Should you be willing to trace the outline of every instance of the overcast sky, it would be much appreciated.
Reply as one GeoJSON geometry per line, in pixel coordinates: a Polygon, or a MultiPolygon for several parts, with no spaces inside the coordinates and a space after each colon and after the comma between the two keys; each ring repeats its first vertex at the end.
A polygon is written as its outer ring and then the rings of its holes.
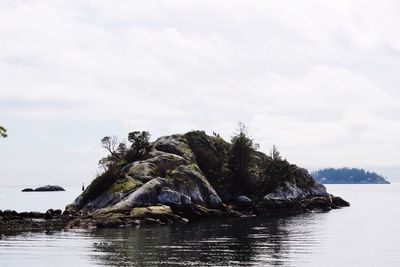
{"type": "Polygon", "coordinates": [[[95,175],[98,160],[105,154],[98,141],[105,135],[116,135],[124,139],[131,130],[149,130],[153,137],[203,128],[207,133],[218,132],[228,140],[240,120],[247,125],[251,135],[264,151],[268,152],[274,143],[289,161],[312,170],[324,167],[364,167],[382,174],[392,181],[400,181],[400,62],[400,1],[247,1],[99,1],[34,1],[0,0],[0,124],[8,129],[9,137],[0,141],[0,185],[38,185],[45,184],[78,185],[84,181],[88,184],[95,175]]]}

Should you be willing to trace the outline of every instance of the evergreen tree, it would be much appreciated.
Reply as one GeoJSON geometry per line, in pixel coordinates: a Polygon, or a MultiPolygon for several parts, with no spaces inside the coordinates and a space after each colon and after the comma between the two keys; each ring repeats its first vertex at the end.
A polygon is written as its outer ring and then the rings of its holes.
{"type": "Polygon", "coordinates": [[[243,123],[239,123],[239,128],[237,133],[235,133],[231,140],[231,146],[228,155],[228,167],[232,181],[232,190],[234,194],[245,193],[249,188],[249,178],[251,174],[250,171],[254,164],[253,156],[255,152],[254,149],[253,140],[248,136],[246,127],[243,123]]]}
{"type": "Polygon", "coordinates": [[[145,131],[133,131],[135,132],[130,132],[128,135],[128,141],[132,143],[131,146],[131,150],[130,148],[127,152],[127,160],[130,162],[138,160],[144,157],[149,151],[151,147],[150,146],[150,136],[149,132],[145,131]]]}

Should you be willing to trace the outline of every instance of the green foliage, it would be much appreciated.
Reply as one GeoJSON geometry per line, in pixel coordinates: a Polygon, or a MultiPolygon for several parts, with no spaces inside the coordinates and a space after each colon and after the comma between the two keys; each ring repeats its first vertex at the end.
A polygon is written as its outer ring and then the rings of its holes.
{"type": "Polygon", "coordinates": [[[130,148],[127,152],[126,158],[128,162],[132,162],[138,160],[142,158],[149,152],[151,148],[150,143],[150,136],[149,132],[145,131],[139,132],[141,131],[133,131],[128,134],[128,141],[132,143],[130,148]]]}
{"type": "Polygon", "coordinates": [[[215,134],[213,136],[209,136],[203,131],[193,131],[185,134],[184,137],[187,141],[188,145],[193,152],[195,156],[197,164],[209,181],[218,193],[225,183],[227,175],[226,167],[227,159],[227,155],[230,147],[229,143],[223,140],[219,135],[215,134]]]}
{"type": "Polygon", "coordinates": [[[312,185],[315,181],[306,169],[299,168],[298,166],[289,163],[286,159],[282,159],[280,153],[275,145],[274,145],[271,152],[271,157],[265,157],[261,163],[263,172],[261,178],[260,187],[262,192],[269,192],[274,190],[277,186],[281,185],[285,182],[291,183],[301,188],[305,188],[312,185]]]}
{"type": "Polygon", "coordinates": [[[232,137],[230,149],[228,155],[228,167],[230,175],[233,185],[232,192],[235,194],[248,192],[250,190],[249,185],[250,187],[249,179],[252,174],[251,169],[255,166],[255,162],[254,158],[255,152],[253,141],[249,136],[248,138],[247,129],[243,123],[239,123],[239,128],[237,133],[232,137]]]}
{"type": "Polygon", "coordinates": [[[273,160],[277,160],[278,161],[282,160],[280,153],[278,150],[278,149],[274,144],[271,152],[271,157],[273,160]]]}
{"type": "Polygon", "coordinates": [[[138,132],[140,131],[135,131],[128,134],[128,140],[132,143],[129,149],[126,144],[122,142],[119,142],[117,137],[113,136],[106,136],[101,139],[101,143],[104,148],[110,153],[100,160],[98,164],[101,166],[104,171],[119,163],[126,162],[133,162],[142,159],[150,149],[150,143],[149,141],[150,135],[147,131],[138,132]]]}
{"type": "Polygon", "coordinates": [[[81,195],[82,199],[81,203],[84,205],[87,201],[95,198],[100,195],[104,192],[109,189],[109,187],[118,179],[119,167],[121,166],[114,166],[116,165],[112,166],[103,173],[97,176],[86,189],[81,195]]]}
{"type": "Polygon", "coordinates": [[[106,171],[110,168],[117,163],[118,159],[111,155],[108,155],[103,158],[99,160],[98,165],[103,169],[101,170],[106,171]]]}
{"type": "Polygon", "coordinates": [[[0,137],[3,137],[4,138],[8,136],[7,133],[6,127],[5,129],[3,126],[0,126],[0,137]]]}
{"type": "Polygon", "coordinates": [[[263,182],[262,186],[264,190],[268,192],[273,190],[283,182],[290,179],[292,175],[290,165],[286,160],[282,160],[281,158],[272,158],[272,157],[265,160],[264,165],[263,182]]]}
{"type": "Polygon", "coordinates": [[[149,132],[145,131],[139,132],[141,131],[133,131],[135,132],[130,132],[128,135],[128,141],[132,143],[131,147],[136,150],[139,151],[146,149],[149,145],[149,142],[150,136],[149,132]]]}
{"type": "Polygon", "coordinates": [[[110,154],[100,160],[99,161],[99,166],[101,166],[104,171],[108,170],[110,167],[116,164],[122,160],[126,155],[127,151],[126,145],[125,143],[121,143],[119,142],[117,137],[113,136],[106,136],[101,139],[101,143],[104,149],[105,148],[109,153],[110,154]]]}
{"type": "Polygon", "coordinates": [[[106,136],[101,139],[102,148],[103,147],[110,153],[100,160],[98,165],[102,167],[103,172],[97,176],[82,194],[84,204],[88,200],[96,197],[107,190],[116,191],[136,186],[133,180],[123,180],[118,182],[118,180],[121,175],[121,169],[127,162],[131,162],[140,159],[146,153],[147,153],[150,147],[149,138],[150,136],[148,132],[131,132],[128,137],[128,141],[132,142],[131,148],[127,148],[126,144],[118,141],[117,137],[113,136],[106,136]]]}
{"type": "Polygon", "coordinates": [[[129,177],[125,177],[125,178],[117,180],[116,182],[112,184],[110,188],[107,190],[110,192],[118,192],[133,189],[137,187],[141,183],[139,183],[135,180],[134,179],[129,177]]]}

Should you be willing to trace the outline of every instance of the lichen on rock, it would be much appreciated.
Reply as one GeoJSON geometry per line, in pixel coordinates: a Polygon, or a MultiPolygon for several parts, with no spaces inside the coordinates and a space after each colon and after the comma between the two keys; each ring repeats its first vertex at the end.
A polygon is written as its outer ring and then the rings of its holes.
{"type": "Polygon", "coordinates": [[[150,145],[148,151],[141,158],[131,161],[127,158],[121,158],[104,173],[98,177],[94,181],[66,210],[75,211],[93,212],[97,220],[105,219],[117,224],[138,218],[148,217],[153,220],[170,221],[185,221],[184,216],[194,218],[204,216],[237,215],[236,208],[258,213],[268,210],[288,210],[302,212],[315,207],[335,208],[347,205],[348,203],[328,194],[324,186],[315,182],[306,170],[289,163],[285,159],[277,161],[261,152],[254,150],[251,157],[252,163],[248,173],[247,182],[251,184],[243,190],[235,179],[231,179],[232,173],[228,168],[228,159],[231,144],[223,140],[219,135],[209,136],[202,131],[194,131],[182,135],[178,134],[160,137],[150,145]],[[106,214],[123,214],[120,216],[112,216],[106,214]]]}

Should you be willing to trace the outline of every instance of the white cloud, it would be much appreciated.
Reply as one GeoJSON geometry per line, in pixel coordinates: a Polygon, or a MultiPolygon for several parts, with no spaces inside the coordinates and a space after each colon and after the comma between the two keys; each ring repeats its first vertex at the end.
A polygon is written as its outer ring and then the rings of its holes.
{"type": "MultiPolygon", "coordinates": [[[[238,120],[248,123],[253,135],[265,150],[276,143],[290,160],[311,168],[327,166],[354,165],[381,168],[398,166],[395,160],[399,156],[394,148],[400,145],[397,137],[400,132],[398,103],[400,96],[397,85],[400,81],[398,74],[400,42],[399,18],[396,13],[399,4],[395,1],[279,1],[113,1],[2,1],[0,5],[0,120],[14,124],[33,120],[50,125],[55,121],[66,124],[77,121],[115,126],[107,128],[108,134],[122,131],[114,125],[121,125],[127,132],[131,129],[148,129],[156,135],[187,131],[197,128],[219,132],[228,139],[238,120]],[[374,155],[379,153],[388,156],[377,159],[374,155]]],[[[60,167],[60,161],[68,156],[60,151],[59,158],[47,156],[54,167],[49,172],[60,167]]],[[[97,140],[90,144],[79,141],[70,151],[98,144],[97,140]]],[[[86,151],[92,162],[97,162],[98,153],[86,151]]],[[[68,133],[61,133],[62,139],[68,142],[68,133]]],[[[89,132],[81,131],[85,138],[90,138],[89,132]]],[[[87,166],[87,172],[93,170],[95,166],[87,166]]],[[[11,160],[18,161],[18,153],[11,160]]],[[[80,127],[71,129],[80,132],[80,127]]]]}

